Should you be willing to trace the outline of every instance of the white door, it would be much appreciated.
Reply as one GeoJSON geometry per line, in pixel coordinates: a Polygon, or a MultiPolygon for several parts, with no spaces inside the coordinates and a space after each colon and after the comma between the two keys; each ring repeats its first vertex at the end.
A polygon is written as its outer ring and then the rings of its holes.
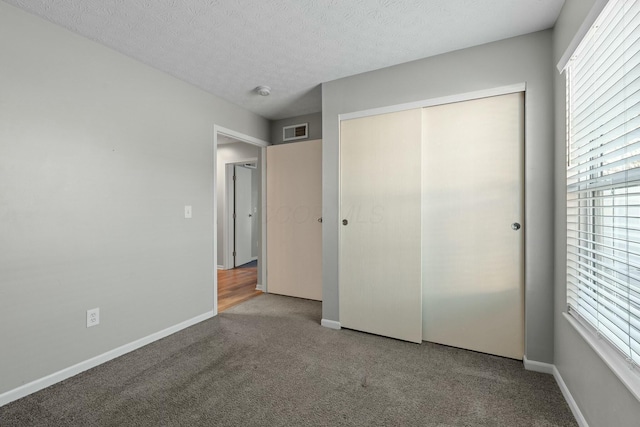
{"type": "Polygon", "coordinates": [[[322,300],[322,147],[321,140],[315,140],[267,147],[267,260],[268,292],[284,295],[316,300],[322,300]]]}
{"type": "Polygon", "coordinates": [[[524,349],[523,229],[513,230],[512,224],[523,222],[524,94],[518,93],[427,108],[423,111],[424,151],[424,192],[423,235],[424,243],[423,336],[424,340],[522,360],[524,349]]]}
{"type": "Polygon", "coordinates": [[[243,166],[235,165],[234,170],[234,247],[235,253],[234,266],[239,266],[247,263],[252,260],[252,224],[253,220],[252,203],[252,170],[243,166]]]}
{"type": "Polygon", "coordinates": [[[367,332],[414,342],[422,342],[421,265],[421,109],[400,112],[341,121],[340,140],[341,213],[340,236],[339,309],[341,326],[367,332]]]}

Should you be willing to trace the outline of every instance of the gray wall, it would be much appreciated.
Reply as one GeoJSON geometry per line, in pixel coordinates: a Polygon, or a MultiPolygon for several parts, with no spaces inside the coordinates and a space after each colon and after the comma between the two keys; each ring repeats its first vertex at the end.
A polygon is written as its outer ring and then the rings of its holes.
{"type": "Polygon", "coordinates": [[[234,105],[0,1],[0,361],[0,394],[12,389],[212,310],[215,267],[213,229],[213,135],[214,123],[268,141],[269,122],[234,105]],[[87,329],[85,323],[86,309],[101,308],[101,325],[87,329]],[[186,204],[193,205],[193,219],[185,220],[183,211],[186,204]]]}
{"type": "MultiPolygon", "coordinates": [[[[640,421],[640,403],[619,380],[602,360],[567,321],[561,313],[566,310],[566,171],[565,158],[566,154],[565,129],[565,76],[558,73],[554,67],[555,97],[555,193],[555,224],[556,228],[555,251],[555,364],[590,427],[607,426],[637,426],[640,421]]],[[[554,30],[554,46],[553,51],[554,65],[558,62],[593,5],[595,0],[566,0],[565,4],[554,30]]]]}
{"type": "Polygon", "coordinates": [[[428,99],[526,82],[525,212],[526,278],[526,355],[530,360],[553,363],[553,106],[551,48],[552,34],[549,30],[458,51],[342,79],[323,84],[323,319],[339,321],[338,280],[338,212],[339,205],[338,158],[338,114],[428,99]]]}
{"type": "Polygon", "coordinates": [[[308,123],[309,138],[285,142],[289,143],[312,140],[322,139],[322,112],[316,113],[278,120],[271,123],[271,143],[275,145],[285,143],[283,140],[283,127],[293,125],[304,123],[308,123]]]}
{"type": "MultiPolygon", "coordinates": [[[[261,150],[259,147],[243,142],[237,142],[229,144],[219,145],[217,155],[217,189],[217,233],[218,237],[217,242],[217,262],[218,266],[223,266],[223,252],[225,243],[223,239],[227,205],[225,191],[226,182],[225,163],[231,163],[250,158],[258,158],[257,164],[258,169],[252,170],[252,191],[255,190],[255,195],[252,193],[252,200],[255,196],[255,202],[258,207],[262,206],[259,201],[260,197],[261,150]]],[[[254,234],[254,242],[252,245],[252,255],[257,257],[257,249],[259,233],[257,229],[254,234]]]]}

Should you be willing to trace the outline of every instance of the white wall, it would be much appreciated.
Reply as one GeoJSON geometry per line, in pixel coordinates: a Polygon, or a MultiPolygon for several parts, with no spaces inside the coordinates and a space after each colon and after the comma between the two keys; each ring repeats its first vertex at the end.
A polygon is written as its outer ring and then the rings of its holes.
{"type": "MultiPolygon", "coordinates": [[[[638,426],[640,422],[640,403],[619,380],[610,369],[561,314],[566,308],[566,195],[565,76],[560,74],[554,66],[555,100],[555,265],[555,364],[590,427],[607,426],[638,426]]],[[[554,31],[554,47],[553,51],[554,65],[558,62],[596,1],[592,0],[566,0],[554,31]]]]}
{"type": "Polygon", "coordinates": [[[552,92],[551,30],[487,44],[342,79],[323,84],[323,319],[338,321],[338,213],[339,203],[338,156],[338,118],[339,114],[493,88],[526,82],[525,145],[525,221],[524,225],[526,260],[525,285],[525,315],[526,355],[530,360],[551,363],[553,359],[553,102],[552,92]]]}
{"type": "Polygon", "coordinates": [[[269,137],[268,121],[183,82],[0,1],[0,394],[9,390],[191,318],[213,310],[214,255],[213,200],[214,191],[213,136],[214,123],[266,141],[269,137]],[[86,309],[101,308],[101,325],[88,329],[85,325],[86,309]],[[193,205],[193,219],[185,220],[183,210],[186,204],[193,205]]]}
{"type": "MultiPolygon", "coordinates": [[[[217,256],[217,265],[221,267],[224,263],[223,253],[226,242],[223,238],[227,207],[227,203],[225,191],[226,182],[225,165],[231,163],[251,158],[258,158],[257,165],[258,169],[252,170],[252,178],[259,177],[261,173],[261,148],[247,143],[239,142],[234,143],[219,145],[217,155],[217,199],[218,203],[217,208],[217,226],[218,236],[217,243],[218,247],[217,256]]],[[[257,179],[253,179],[252,186],[252,190],[257,190],[255,197],[257,197],[256,204],[260,207],[260,198],[261,180],[257,179]]],[[[254,234],[254,241],[252,245],[252,254],[257,256],[255,249],[259,243],[258,238],[260,233],[256,230],[254,234]]]]}

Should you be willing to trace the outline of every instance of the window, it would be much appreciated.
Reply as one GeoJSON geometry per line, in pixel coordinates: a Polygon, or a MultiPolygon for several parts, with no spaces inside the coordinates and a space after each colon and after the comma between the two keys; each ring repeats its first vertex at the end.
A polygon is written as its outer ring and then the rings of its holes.
{"type": "Polygon", "coordinates": [[[621,352],[633,364],[640,365],[640,0],[610,0],[591,29],[579,45],[566,67],[567,93],[567,297],[569,313],[591,326],[621,352]]]}

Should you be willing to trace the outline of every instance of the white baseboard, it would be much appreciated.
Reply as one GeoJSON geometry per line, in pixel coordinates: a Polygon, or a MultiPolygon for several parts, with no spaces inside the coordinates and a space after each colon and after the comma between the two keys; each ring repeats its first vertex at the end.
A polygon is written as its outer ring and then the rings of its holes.
{"type": "Polygon", "coordinates": [[[341,326],[340,322],[326,319],[322,319],[321,322],[321,326],[331,329],[340,330],[341,326]]]}
{"type": "Polygon", "coordinates": [[[528,360],[525,355],[523,359],[525,369],[531,371],[539,372],[553,375],[559,387],[577,422],[580,427],[589,427],[578,406],[561,376],[555,365],[552,364],[528,360]]]}
{"type": "Polygon", "coordinates": [[[587,422],[574,399],[556,367],[553,365],[553,374],[560,389],[575,418],[577,423],[581,427],[589,427],[587,422]]]}
{"type": "Polygon", "coordinates": [[[256,290],[263,291],[264,293],[263,285],[258,283],[256,286],[256,290]]]}
{"type": "Polygon", "coordinates": [[[38,391],[83,372],[118,357],[158,340],[168,336],[188,327],[213,317],[213,311],[203,314],[137,340],[114,349],[97,356],[61,370],[1,394],[0,395],[0,406],[4,405],[38,391]]]}
{"type": "Polygon", "coordinates": [[[526,370],[554,375],[555,366],[552,364],[541,362],[528,360],[525,354],[523,360],[524,366],[526,370]]]}
{"type": "Polygon", "coordinates": [[[223,265],[217,265],[217,269],[219,270],[223,270],[225,269],[223,265]]]}

